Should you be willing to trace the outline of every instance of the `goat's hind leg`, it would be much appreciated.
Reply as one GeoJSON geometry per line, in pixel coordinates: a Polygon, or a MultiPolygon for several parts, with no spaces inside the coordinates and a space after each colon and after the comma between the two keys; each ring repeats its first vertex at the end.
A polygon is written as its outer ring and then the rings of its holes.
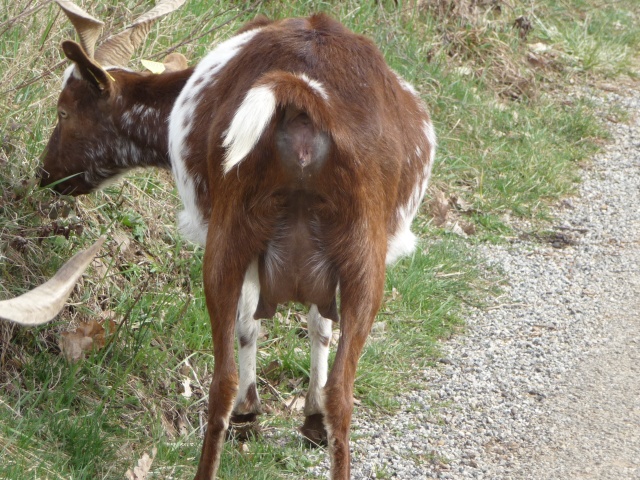
{"type": "Polygon", "coordinates": [[[327,445],[327,434],[324,424],[324,417],[322,392],[327,380],[329,347],[332,334],[332,321],[321,316],[316,305],[311,305],[308,316],[308,327],[310,346],[311,365],[309,386],[304,409],[305,421],[300,430],[306,439],[313,445],[327,445]]]}
{"type": "Polygon", "coordinates": [[[233,231],[227,231],[227,235],[218,234],[223,228],[210,226],[206,246],[203,265],[205,296],[211,324],[214,352],[214,372],[209,394],[208,419],[201,456],[195,480],[214,480],[217,471],[235,398],[238,391],[238,376],[234,348],[234,335],[238,305],[241,295],[244,277],[255,254],[248,248],[241,249],[230,245],[226,238],[242,237],[233,231]]]}
{"type": "MultiPolygon", "coordinates": [[[[350,461],[349,438],[353,404],[353,395],[354,383],[358,361],[380,305],[383,293],[385,272],[384,257],[385,242],[370,240],[372,247],[370,251],[354,251],[350,258],[356,259],[351,267],[343,269],[340,275],[341,306],[340,311],[340,336],[336,356],[324,390],[325,425],[329,435],[328,440],[331,463],[331,480],[350,480],[350,461]]],[[[371,239],[373,235],[363,235],[363,238],[371,239]]]]}

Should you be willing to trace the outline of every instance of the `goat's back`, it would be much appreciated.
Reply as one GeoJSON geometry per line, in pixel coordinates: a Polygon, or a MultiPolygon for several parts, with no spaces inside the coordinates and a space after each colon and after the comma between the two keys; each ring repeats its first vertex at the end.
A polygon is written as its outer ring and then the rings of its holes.
{"type": "Polygon", "coordinates": [[[343,231],[365,216],[383,224],[388,243],[387,262],[413,250],[414,238],[409,228],[428,181],[435,141],[431,120],[414,89],[388,67],[381,53],[369,39],[353,33],[325,14],[271,22],[262,17],[246,25],[240,34],[221,44],[199,64],[175,105],[170,122],[170,148],[174,171],[185,207],[181,223],[185,231],[197,230],[192,237],[204,239],[212,209],[218,201],[244,210],[256,220],[255,229],[273,232],[275,219],[292,196],[308,191],[312,209],[329,223],[325,229],[343,231]]]}

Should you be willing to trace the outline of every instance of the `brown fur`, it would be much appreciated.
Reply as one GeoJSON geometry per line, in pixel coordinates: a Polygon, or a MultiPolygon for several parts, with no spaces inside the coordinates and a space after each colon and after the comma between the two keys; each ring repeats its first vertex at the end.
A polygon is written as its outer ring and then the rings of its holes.
{"type": "MultiPolygon", "coordinates": [[[[353,404],[353,386],[358,360],[382,299],[388,245],[406,218],[407,205],[420,201],[419,194],[428,174],[433,149],[423,127],[431,121],[421,102],[387,66],[380,52],[369,39],[354,34],[325,14],[273,22],[261,16],[241,29],[241,33],[261,28],[214,77],[201,79],[195,103],[182,129],[194,125],[184,139],[186,171],[191,178],[207,179],[196,183],[196,204],[208,223],[204,261],[204,287],[213,336],[215,367],[209,398],[209,418],[196,480],[211,480],[216,473],[238,383],[233,340],[238,304],[245,273],[253,260],[259,261],[260,299],[255,317],[270,316],[280,302],[294,301],[317,304],[322,315],[340,322],[341,333],[335,361],[324,390],[324,416],[316,413],[304,423],[310,435],[322,439],[327,429],[333,480],[350,479],[349,433],[353,404]],[[222,166],[226,151],[221,143],[248,90],[263,85],[276,96],[277,110],[252,151],[225,175],[222,166]],[[282,252],[280,269],[268,250],[276,246],[282,252]],[[326,91],[327,98],[302,77],[302,73],[326,91]],[[339,316],[336,301],[337,287],[340,292],[339,316]]],[[[186,109],[190,102],[176,99],[194,70],[156,75],[143,75],[114,70],[106,74],[72,45],[64,50],[75,63],[83,79],[71,78],[60,99],[60,106],[70,110],[76,120],[61,119],[51,139],[45,159],[43,184],[96,167],[89,164],[89,154],[76,139],[82,130],[104,142],[109,134],[139,146],[146,154],[138,162],[125,162],[108,155],[98,165],[111,176],[137,165],[169,166],[168,156],[146,153],[167,150],[166,121],[159,126],[153,141],[126,130],[126,112],[134,105],[150,105],[166,118],[172,107],[186,109]]],[[[100,183],[70,179],[55,187],[60,191],[78,194],[94,190],[100,183]]]]}

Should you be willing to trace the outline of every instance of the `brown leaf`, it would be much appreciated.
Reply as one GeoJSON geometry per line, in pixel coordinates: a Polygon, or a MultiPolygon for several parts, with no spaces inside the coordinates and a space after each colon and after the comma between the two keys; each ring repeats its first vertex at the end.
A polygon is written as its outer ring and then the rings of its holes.
{"type": "MultiPolygon", "coordinates": [[[[92,350],[99,350],[105,346],[106,338],[106,333],[102,323],[92,319],[90,322],[82,322],[73,332],[63,332],[59,340],[59,344],[62,354],[68,361],[73,362],[77,361],[84,357],[85,352],[92,350]]],[[[115,323],[111,320],[107,320],[109,333],[115,332],[115,323]]]]}
{"type": "Polygon", "coordinates": [[[287,408],[291,411],[295,412],[299,412],[303,411],[305,403],[305,399],[304,395],[298,395],[300,396],[296,396],[288,403],[287,408]]]}
{"type": "Polygon", "coordinates": [[[429,210],[434,220],[435,226],[441,226],[446,223],[450,205],[448,200],[443,192],[439,190],[436,190],[431,201],[429,203],[429,210]]]}
{"type": "Polygon", "coordinates": [[[147,477],[154,459],[157,453],[157,449],[155,446],[152,450],[151,457],[145,452],[141,458],[137,461],[137,466],[133,468],[133,471],[130,469],[127,470],[126,475],[127,480],[145,480],[147,477]]]}
{"type": "Polygon", "coordinates": [[[82,332],[63,332],[59,341],[59,345],[62,353],[69,362],[74,362],[84,357],[84,352],[90,350],[93,345],[93,339],[90,337],[86,337],[82,332]]]}
{"type": "Polygon", "coordinates": [[[458,195],[453,195],[450,200],[450,202],[458,211],[463,212],[469,212],[473,211],[473,205],[465,200],[464,198],[458,195]]]}

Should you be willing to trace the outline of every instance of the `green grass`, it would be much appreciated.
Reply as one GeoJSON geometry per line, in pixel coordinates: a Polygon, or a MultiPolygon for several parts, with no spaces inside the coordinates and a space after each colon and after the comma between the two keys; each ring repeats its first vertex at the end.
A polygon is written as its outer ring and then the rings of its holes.
{"type": "MultiPolygon", "coordinates": [[[[179,201],[167,173],[137,170],[120,183],[84,198],[57,197],[34,186],[39,158],[55,121],[54,111],[64,63],[58,44],[74,32],[53,3],[0,0],[0,299],[15,295],[41,283],[75,252],[106,231],[101,268],[91,269],[56,322],[34,330],[0,323],[0,478],[121,478],[145,452],[157,447],[152,478],[192,478],[200,451],[200,423],[206,413],[206,397],[213,366],[210,335],[201,282],[202,250],[182,240],[173,223],[179,201]],[[106,347],[71,365],[60,354],[60,334],[81,320],[112,317],[122,326],[106,347]],[[183,396],[185,379],[189,379],[192,396],[183,396]],[[21,15],[25,9],[40,7],[34,15],[21,15]]],[[[431,190],[413,229],[421,236],[418,252],[388,270],[385,300],[360,363],[356,384],[357,409],[384,415],[395,410],[395,395],[414,386],[417,371],[437,358],[437,340],[462,331],[466,304],[479,304],[495,290],[473,248],[482,241],[500,242],[518,233],[511,219],[525,219],[543,228],[549,217],[549,205],[575,190],[579,167],[606,137],[588,100],[568,92],[575,86],[626,77],[634,82],[635,53],[640,46],[640,8],[634,0],[622,0],[609,7],[595,0],[500,2],[501,9],[471,9],[469,0],[354,2],[216,2],[189,0],[184,7],[157,25],[130,65],[140,69],[139,58],[158,59],[175,47],[194,62],[256,12],[278,17],[327,11],[377,42],[392,67],[418,88],[429,107],[438,133],[438,149],[431,190]],[[440,223],[429,205],[440,194],[447,204],[447,217],[440,223]],[[451,233],[456,222],[472,233],[468,238],[451,233]],[[519,17],[525,17],[532,29],[513,26],[519,17]]],[[[261,417],[262,438],[227,443],[219,478],[309,478],[308,469],[325,457],[325,451],[305,448],[295,430],[302,420],[300,412],[290,412],[286,405],[305,392],[309,362],[303,308],[283,307],[261,336],[258,369],[261,396],[270,413],[261,417]]],[[[110,1],[86,5],[115,32],[152,3],[110,1]]],[[[623,112],[612,105],[608,114],[626,122],[623,112]]]]}

